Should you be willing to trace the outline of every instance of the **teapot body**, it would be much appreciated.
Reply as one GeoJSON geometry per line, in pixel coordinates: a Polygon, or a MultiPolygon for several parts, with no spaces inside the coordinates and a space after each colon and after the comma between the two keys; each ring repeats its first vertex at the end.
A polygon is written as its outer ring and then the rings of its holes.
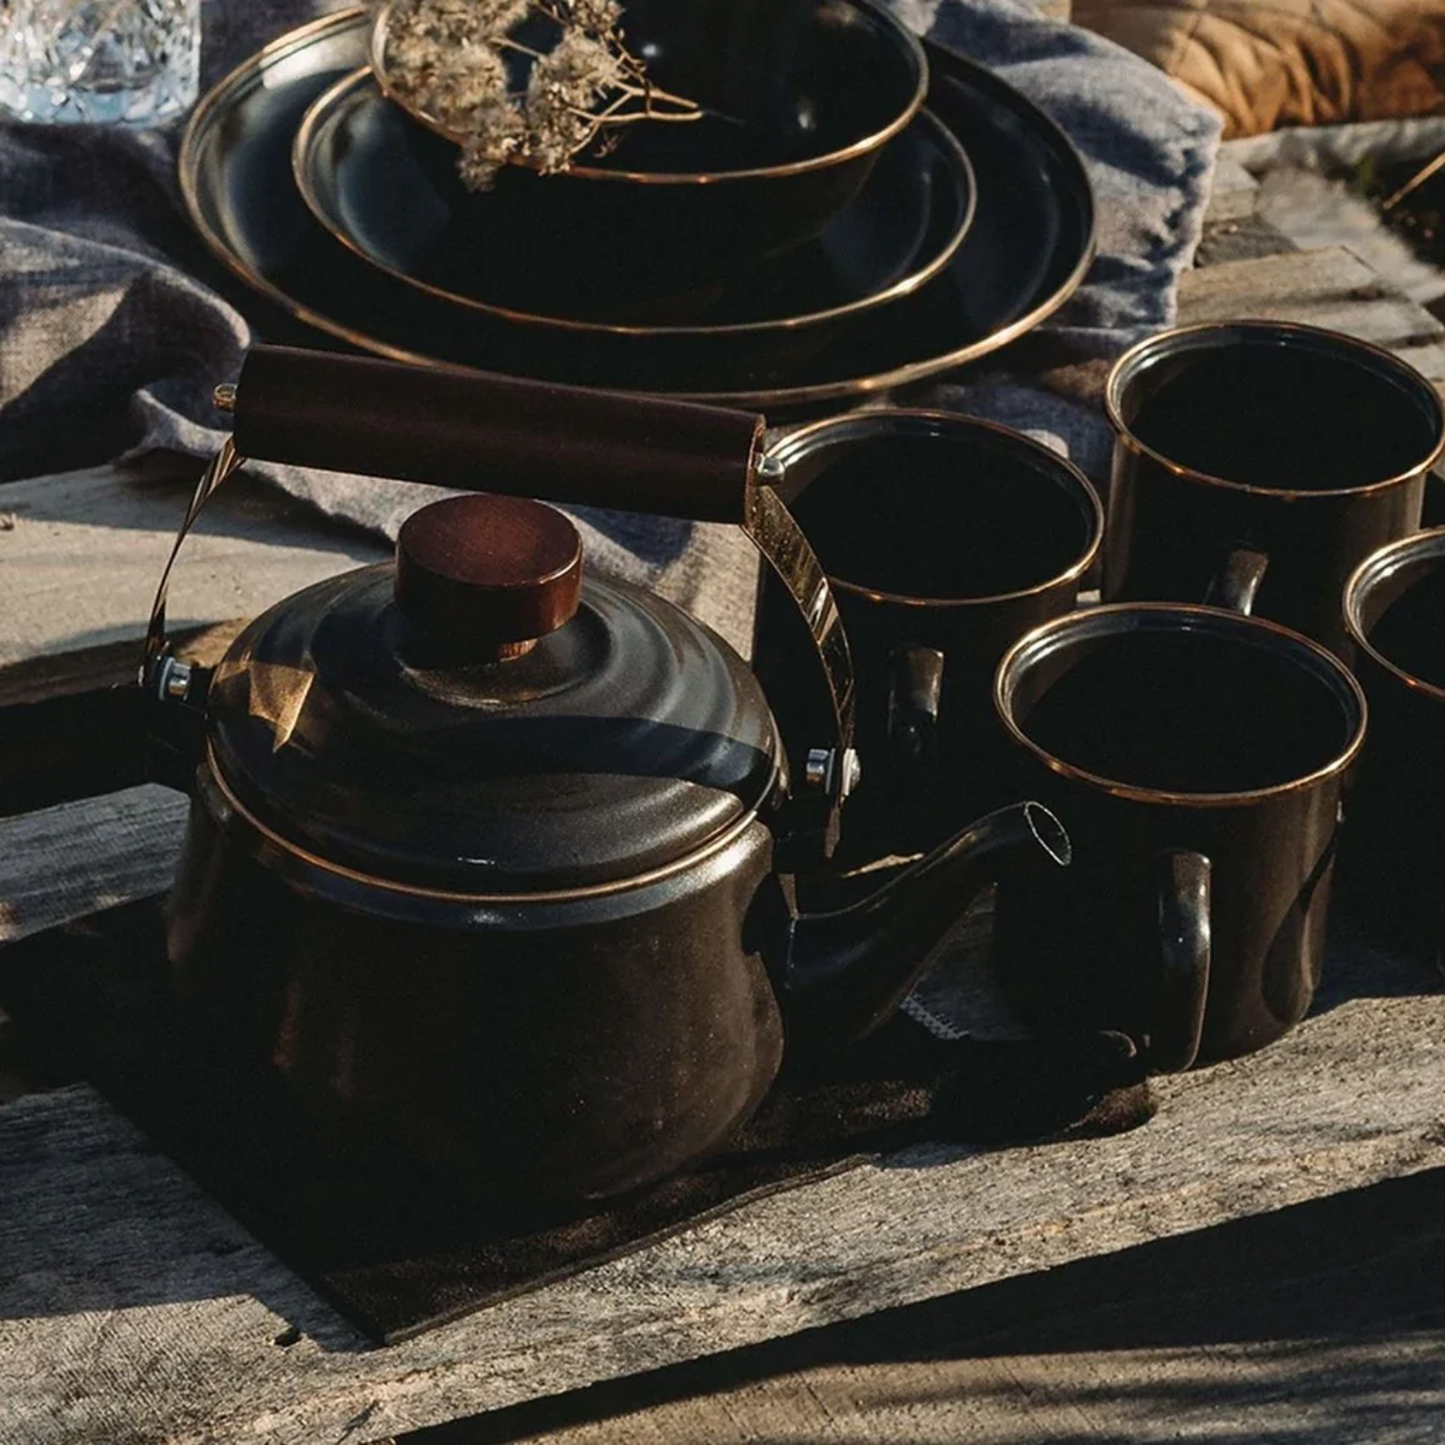
{"type": "Polygon", "coordinates": [[[675,404],[256,347],[233,394],[237,428],[202,478],[180,534],[244,456],[498,489],[430,503],[401,526],[395,562],[306,587],[251,622],[203,681],[166,648],[164,576],[148,630],[143,683],[171,717],[156,737],[192,788],[191,822],[169,907],[168,946],[178,998],[209,1078],[242,1108],[253,1081],[269,1101],[277,1082],[330,1147],[433,1163],[474,1176],[494,1199],[574,1201],[616,1195],[662,1177],[715,1149],[760,1103],[782,1063],[785,1013],[792,1048],[811,1038],[832,1054],[890,1017],[976,892],[1005,868],[1065,865],[1068,840],[1048,811],[1026,802],[987,816],[846,908],[799,914],[792,874],[825,859],[855,774],[851,657],[826,577],[776,492],[760,481],[762,418],[675,404]],[[580,538],[565,517],[517,492],[741,524],[787,587],[805,621],[832,714],[821,737],[775,717],[759,680],[726,642],[648,588],[583,574],[580,538]],[[516,425],[546,411],[557,427],[516,425]]]}
{"type": "Polygon", "coordinates": [[[208,763],[201,763],[181,866],[169,905],[168,945],[178,997],[198,1043],[238,1082],[274,1071],[301,1112],[335,1147],[425,1160],[473,1176],[495,1197],[581,1199],[612,1195],[652,1181],[707,1153],[755,1109],[778,1071],[783,1028],[764,956],[781,920],[770,830],[754,815],[691,858],[622,886],[578,891],[574,895],[490,901],[390,887],[336,869],[279,843],[238,807],[208,763]]]}

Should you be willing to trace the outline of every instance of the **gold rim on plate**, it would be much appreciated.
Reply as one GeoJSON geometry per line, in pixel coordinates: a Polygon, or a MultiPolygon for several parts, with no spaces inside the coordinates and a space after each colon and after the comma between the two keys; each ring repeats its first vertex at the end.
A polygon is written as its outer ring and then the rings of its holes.
{"type": "MultiPolygon", "coordinates": [[[[198,103],[184,131],[178,159],[179,183],[186,209],[201,238],[226,268],[296,320],[357,349],[392,360],[444,371],[467,373],[488,369],[484,366],[441,360],[366,334],[296,299],[245,261],[209,223],[200,202],[197,180],[201,148],[237,93],[265,77],[267,72],[317,43],[355,31],[360,34],[369,23],[369,10],[356,6],[318,18],[274,40],[232,70],[198,103]]],[[[1097,246],[1091,194],[1082,161],[1068,137],[1029,101],[1011,91],[1016,107],[1030,114],[1073,162],[1083,183],[1082,193],[1088,208],[1087,240],[1075,265],[1050,296],[1024,315],[965,345],[880,372],[802,385],[729,390],[667,391],[637,387],[627,389],[700,402],[758,408],[803,407],[830,401],[864,398],[920,382],[993,353],[1027,333],[1058,310],[1075,291],[1091,265],[1097,246]]]]}

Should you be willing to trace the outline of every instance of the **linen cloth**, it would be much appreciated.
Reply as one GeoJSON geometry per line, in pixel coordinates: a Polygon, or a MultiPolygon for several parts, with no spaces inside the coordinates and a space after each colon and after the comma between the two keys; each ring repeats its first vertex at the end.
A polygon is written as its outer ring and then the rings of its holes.
{"type": "MultiPolygon", "coordinates": [[[[0,120],[0,479],[42,475],[157,449],[208,455],[221,440],[210,398],[214,384],[234,377],[253,334],[265,338],[265,309],[211,257],[189,227],[174,173],[181,124],[150,131],[92,127],[45,127],[0,120]]],[[[1043,18],[1024,0],[896,0],[896,9],[910,26],[981,61],[1049,112],[1080,147],[1097,193],[1100,253],[1083,287],[1027,350],[1032,368],[1060,367],[1045,386],[999,370],[970,372],[967,383],[927,389],[925,400],[993,418],[1045,437],[1096,475],[1106,468],[1107,436],[1095,403],[1103,370],[1095,363],[1174,320],[1177,281],[1197,245],[1219,134],[1218,118],[1182,97],[1162,74],[1136,56],[1084,30],[1043,18]]],[[[578,510],[590,565],[649,584],[746,645],[757,569],[751,549],[733,529],[657,518],[578,510]]],[[[273,36],[343,4],[345,0],[205,0],[202,85],[211,84],[273,36]]],[[[407,514],[428,498],[427,488],[270,467],[256,470],[324,512],[393,536],[407,514]]]]}

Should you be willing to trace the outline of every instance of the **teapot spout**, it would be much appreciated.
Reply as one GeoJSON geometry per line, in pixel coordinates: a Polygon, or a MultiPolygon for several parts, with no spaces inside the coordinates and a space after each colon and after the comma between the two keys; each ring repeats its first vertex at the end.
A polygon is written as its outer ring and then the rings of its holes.
{"type": "Polygon", "coordinates": [[[786,1014],[790,1035],[834,1047],[858,1040],[888,1020],[925,971],[933,952],[984,887],[1024,869],[1069,865],[1071,845],[1060,820],[1039,802],[1023,802],[987,814],[861,900],[833,912],[800,914],[792,922],[787,973],[786,1014]]]}

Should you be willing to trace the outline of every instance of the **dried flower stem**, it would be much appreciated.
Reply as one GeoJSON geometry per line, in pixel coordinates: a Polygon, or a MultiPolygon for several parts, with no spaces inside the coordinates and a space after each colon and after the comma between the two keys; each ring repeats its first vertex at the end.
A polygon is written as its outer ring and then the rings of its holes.
{"type": "MultiPolygon", "coordinates": [[[[616,88],[620,91],[619,100],[602,113],[584,112],[589,115],[605,116],[611,113],[619,103],[631,99],[642,99],[650,106],[653,100],[666,102],[677,106],[687,112],[675,118],[691,121],[700,118],[704,112],[690,99],[672,93],[647,81],[643,70],[638,66],[639,84],[619,84],[616,88]]],[[[502,37],[494,42],[497,48],[524,55],[536,61],[545,59],[550,52],[539,51],[509,37],[502,37]]],[[[646,114],[627,115],[626,120],[671,118],[660,112],[646,114]]]]}
{"type": "Polygon", "coordinates": [[[653,85],[642,62],[623,43],[619,0],[392,0],[379,17],[383,68],[388,89],[463,143],[459,170],[465,183],[478,190],[490,186],[503,164],[520,163],[545,173],[561,171],[606,133],[641,121],[690,122],[705,114],[693,101],[653,85]],[[533,15],[552,23],[561,33],[550,49],[540,49],[519,39],[511,32],[533,15]],[[524,91],[513,91],[505,55],[519,56],[531,62],[524,91]]]}

